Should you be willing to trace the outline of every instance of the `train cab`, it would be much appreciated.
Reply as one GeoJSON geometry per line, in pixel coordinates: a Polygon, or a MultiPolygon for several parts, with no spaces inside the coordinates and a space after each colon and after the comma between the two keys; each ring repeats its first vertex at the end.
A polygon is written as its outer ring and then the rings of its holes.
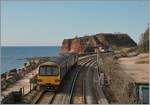
{"type": "Polygon", "coordinates": [[[55,88],[53,89],[57,88],[60,83],[60,74],[59,76],[60,72],[60,66],[53,62],[47,62],[41,65],[40,66],[38,70],[38,76],[37,83],[40,87],[44,87],[55,88]]]}
{"type": "Polygon", "coordinates": [[[77,62],[77,55],[75,54],[63,54],[65,55],[61,55],[57,57],[53,57],[50,59],[51,60],[47,62],[40,65],[38,69],[37,82],[38,87],[43,88],[43,87],[46,88],[50,89],[55,90],[58,88],[61,83],[61,82],[66,74],[67,74],[70,69],[71,71],[71,67],[77,62]]]}

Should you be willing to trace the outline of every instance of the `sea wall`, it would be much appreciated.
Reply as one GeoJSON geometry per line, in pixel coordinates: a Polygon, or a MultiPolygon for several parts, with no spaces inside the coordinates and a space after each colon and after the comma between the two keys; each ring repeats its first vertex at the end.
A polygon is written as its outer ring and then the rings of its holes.
{"type": "Polygon", "coordinates": [[[27,60],[26,64],[25,62],[24,65],[23,64],[22,68],[16,69],[16,68],[9,71],[10,72],[6,72],[2,74],[1,75],[1,90],[4,90],[9,86],[13,84],[17,81],[23,78],[25,75],[33,70],[34,70],[41,64],[49,60],[49,58],[45,57],[37,57],[33,58],[26,58],[27,60]]]}
{"type": "Polygon", "coordinates": [[[108,49],[110,46],[115,49],[117,48],[126,47],[137,47],[137,45],[131,38],[128,34],[122,33],[113,33],[115,34],[109,33],[99,33],[99,34],[87,36],[81,37],[77,37],[70,39],[64,39],[62,45],[60,52],[61,53],[65,53],[72,52],[81,54],[82,53],[89,51],[89,50],[86,49],[90,49],[90,52],[94,52],[95,50],[91,48],[93,48],[99,46],[101,46],[105,48],[106,49],[108,49]]]}

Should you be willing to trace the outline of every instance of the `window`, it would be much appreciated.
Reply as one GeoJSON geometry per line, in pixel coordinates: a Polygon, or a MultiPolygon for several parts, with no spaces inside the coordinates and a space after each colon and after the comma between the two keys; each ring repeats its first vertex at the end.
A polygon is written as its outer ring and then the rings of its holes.
{"type": "Polygon", "coordinates": [[[39,75],[46,75],[51,76],[49,75],[54,76],[55,76],[59,74],[59,72],[58,67],[54,66],[42,66],[41,68],[40,66],[39,75]]]}

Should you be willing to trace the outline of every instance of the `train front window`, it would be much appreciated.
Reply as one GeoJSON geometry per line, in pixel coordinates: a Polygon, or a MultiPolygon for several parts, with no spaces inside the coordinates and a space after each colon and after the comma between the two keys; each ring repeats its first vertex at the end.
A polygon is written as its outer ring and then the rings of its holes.
{"type": "Polygon", "coordinates": [[[54,76],[55,76],[59,74],[59,72],[58,67],[54,66],[42,66],[44,67],[40,67],[39,74],[40,75],[46,75],[51,76],[49,75],[54,76]]]}

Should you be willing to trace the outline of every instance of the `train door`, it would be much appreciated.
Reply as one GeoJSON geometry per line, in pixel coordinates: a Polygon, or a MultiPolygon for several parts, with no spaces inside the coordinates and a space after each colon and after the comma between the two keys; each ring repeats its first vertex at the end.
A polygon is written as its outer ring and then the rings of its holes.
{"type": "Polygon", "coordinates": [[[68,68],[68,72],[70,69],[70,62],[71,62],[69,57],[67,61],[69,62],[67,62],[68,66],[67,64],[68,68]]]}
{"type": "Polygon", "coordinates": [[[66,73],[66,71],[65,64],[62,64],[61,67],[60,73],[61,71],[60,75],[61,73],[61,79],[63,79],[63,78],[66,73]]]}
{"type": "Polygon", "coordinates": [[[68,61],[66,61],[65,64],[66,69],[66,73],[67,73],[69,68],[68,67],[68,61]]]}

